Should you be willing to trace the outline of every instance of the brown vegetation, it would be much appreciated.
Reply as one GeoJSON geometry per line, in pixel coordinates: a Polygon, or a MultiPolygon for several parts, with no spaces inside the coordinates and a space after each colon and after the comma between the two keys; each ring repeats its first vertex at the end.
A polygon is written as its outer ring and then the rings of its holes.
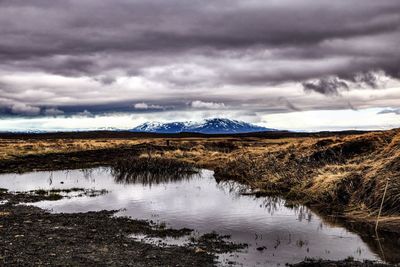
{"type": "MultiPolygon", "coordinates": [[[[262,153],[245,153],[236,157],[223,166],[216,168],[216,176],[220,179],[232,179],[239,180],[266,194],[278,194],[290,199],[333,209],[351,215],[363,215],[372,220],[378,213],[387,179],[389,179],[389,185],[382,212],[388,216],[400,216],[400,133],[397,129],[389,131],[370,133],[357,136],[335,137],[294,142],[289,145],[281,146],[279,150],[267,150],[262,153]]],[[[385,217],[387,218],[398,219],[395,217],[385,217]]]]}
{"type": "Polygon", "coordinates": [[[102,135],[92,136],[78,135],[42,136],[6,137],[0,138],[0,166],[2,172],[67,167],[75,168],[114,164],[120,162],[120,173],[126,173],[127,167],[118,159],[151,157],[160,160],[172,159],[215,170],[217,179],[222,180],[233,179],[249,185],[260,193],[281,195],[292,200],[315,205],[337,211],[357,219],[374,222],[379,209],[387,179],[390,179],[386,198],[383,205],[383,224],[400,229],[400,130],[363,133],[335,133],[301,134],[285,133],[268,136],[194,136],[118,137],[107,138],[102,135]]]}

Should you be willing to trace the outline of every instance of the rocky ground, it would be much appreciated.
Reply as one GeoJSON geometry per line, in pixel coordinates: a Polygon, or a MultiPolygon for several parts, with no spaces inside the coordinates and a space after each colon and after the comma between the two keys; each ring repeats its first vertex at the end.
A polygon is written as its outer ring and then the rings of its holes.
{"type": "Polygon", "coordinates": [[[385,267],[389,265],[377,263],[369,261],[359,262],[352,259],[348,259],[341,261],[332,261],[322,260],[308,259],[300,263],[291,265],[289,266],[296,267],[385,267]]]}

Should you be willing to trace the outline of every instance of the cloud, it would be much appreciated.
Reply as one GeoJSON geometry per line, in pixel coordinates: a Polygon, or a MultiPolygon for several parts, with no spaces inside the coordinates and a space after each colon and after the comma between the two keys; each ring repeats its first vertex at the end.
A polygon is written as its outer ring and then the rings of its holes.
{"type": "Polygon", "coordinates": [[[61,115],[65,113],[63,111],[56,108],[46,108],[43,112],[44,115],[48,116],[52,116],[61,115]]]}
{"type": "Polygon", "coordinates": [[[378,114],[388,114],[392,113],[393,114],[400,115],[400,108],[396,109],[385,109],[377,113],[378,114]]]}
{"type": "Polygon", "coordinates": [[[11,111],[13,114],[22,115],[29,115],[27,116],[37,115],[39,114],[41,109],[37,107],[32,106],[21,103],[16,103],[11,106],[11,111]]]}
{"type": "Polygon", "coordinates": [[[159,105],[154,105],[150,104],[150,105],[146,103],[142,102],[140,103],[138,103],[134,104],[134,108],[140,110],[157,109],[155,110],[159,109],[163,109],[165,108],[159,105]]]}
{"type": "MultiPolygon", "coordinates": [[[[303,60],[318,60],[321,64],[325,61],[330,62],[335,59],[342,59],[344,64],[326,71],[325,75],[354,74],[374,69],[383,69],[390,75],[397,76],[399,72],[396,55],[400,5],[396,0],[375,1],[373,0],[339,1],[285,0],[265,3],[261,0],[255,0],[245,4],[240,0],[202,1],[185,2],[180,0],[163,1],[159,0],[144,0],[134,1],[118,0],[108,3],[99,3],[93,0],[84,1],[72,0],[63,3],[59,1],[41,0],[39,4],[33,2],[21,4],[21,0],[15,1],[2,1],[0,12],[1,21],[0,32],[4,37],[0,43],[0,56],[6,63],[18,68],[41,70],[57,74],[77,76],[88,75],[105,75],[109,72],[121,69],[130,73],[138,73],[150,66],[161,66],[173,59],[180,61],[186,56],[204,56],[208,59],[217,58],[227,58],[239,56],[243,64],[248,63],[254,51],[262,50],[270,68],[283,70],[290,80],[290,70],[294,68],[290,61],[303,60]],[[15,16],[24,17],[24,22],[15,22],[15,16]],[[49,25],[44,17],[50,18],[53,23],[49,25]],[[134,63],[126,58],[135,58],[134,63]],[[224,8],[229,3],[230,9],[224,8]],[[98,16],[91,16],[94,12],[98,16]]],[[[305,79],[315,78],[320,74],[318,69],[312,69],[305,79]]],[[[273,82],[281,79],[278,72],[268,77],[268,81],[273,82]]],[[[183,81],[186,77],[177,75],[176,83],[183,81]]],[[[200,62],[203,66],[207,65],[212,62],[200,62]]],[[[250,72],[242,78],[252,77],[250,72]]]]}
{"type": "Polygon", "coordinates": [[[190,105],[192,108],[201,109],[222,109],[226,108],[225,104],[223,103],[209,102],[205,102],[198,100],[191,102],[190,105]]]}
{"type": "Polygon", "coordinates": [[[339,90],[344,89],[344,90],[348,90],[349,88],[348,84],[344,81],[338,79],[338,78],[334,77],[332,78],[327,78],[312,82],[303,82],[302,84],[304,88],[305,91],[313,91],[321,94],[328,95],[339,95],[339,90]]]}
{"type": "Polygon", "coordinates": [[[301,109],[296,106],[287,99],[283,97],[279,97],[278,100],[280,102],[286,105],[287,108],[293,111],[301,111],[301,109]]]}
{"type": "Polygon", "coordinates": [[[364,84],[372,88],[378,88],[379,84],[378,77],[376,73],[370,72],[364,72],[366,73],[362,73],[356,74],[353,78],[353,80],[360,84],[364,84]]]}
{"type": "Polygon", "coordinates": [[[94,79],[105,85],[110,85],[117,81],[116,80],[114,77],[108,76],[102,76],[94,79]]]}
{"type": "Polygon", "coordinates": [[[89,117],[93,118],[95,117],[94,114],[87,110],[84,110],[84,111],[76,113],[76,116],[81,117],[89,117]]]}
{"type": "Polygon", "coordinates": [[[82,114],[82,110],[88,110],[92,114],[119,112],[132,112],[141,113],[153,110],[164,112],[172,105],[178,110],[187,110],[188,106],[197,109],[240,109],[244,112],[291,112],[300,110],[343,109],[351,104],[358,108],[389,107],[399,102],[400,52],[400,2],[396,0],[336,0],[286,0],[274,1],[252,0],[244,2],[239,0],[195,0],[191,1],[173,0],[116,0],[112,1],[80,0],[57,1],[51,0],[24,1],[20,0],[1,0],[0,5],[0,97],[8,103],[1,105],[0,114],[6,116],[17,114],[54,116],[46,108],[55,107],[67,114],[82,114]],[[280,97],[288,101],[277,101],[280,97]]]}

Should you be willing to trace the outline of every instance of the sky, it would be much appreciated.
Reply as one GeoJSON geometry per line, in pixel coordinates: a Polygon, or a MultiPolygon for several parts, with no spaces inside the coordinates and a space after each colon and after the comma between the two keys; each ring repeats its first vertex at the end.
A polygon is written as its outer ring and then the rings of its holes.
{"type": "Polygon", "coordinates": [[[110,1],[88,0],[0,0],[0,131],[47,130],[86,130],[110,128],[129,129],[147,121],[167,122],[222,117],[241,120],[272,128],[303,131],[358,129],[386,129],[400,127],[400,1],[396,0],[241,0],[116,0],[110,1]]]}

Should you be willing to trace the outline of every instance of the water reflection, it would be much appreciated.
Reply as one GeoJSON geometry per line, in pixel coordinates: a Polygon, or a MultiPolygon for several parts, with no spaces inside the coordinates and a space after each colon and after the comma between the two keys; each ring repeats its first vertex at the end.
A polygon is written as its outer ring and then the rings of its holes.
{"type": "Polygon", "coordinates": [[[149,186],[161,184],[177,182],[183,180],[188,180],[197,174],[191,173],[171,173],[165,174],[155,173],[150,171],[132,172],[127,171],[116,168],[111,168],[111,174],[114,178],[116,183],[125,184],[141,184],[145,186],[149,186]]]}
{"type": "MultiPolygon", "coordinates": [[[[285,200],[277,197],[264,197],[260,198],[250,195],[241,195],[249,190],[242,185],[232,182],[217,183],[211,171],[203,170],[197,175],[156,177],[145,175],[122,175],[111,168],[95,168],[97,169],[49,172],[36,172],[19,175],[15,174],[0,175],[0,187],[7,188],[13,191],[26,191],[38,189],[70,188],[74,187],[98,190],[107,189],[110,193],[93,198],[88,197],[65,199],[51,202],[47,201],[39,202],[34,205],[57,212],[80,212],[102,210],[122,210],[116,215],[165,222],[171,227],[178,228],[186,227],[194,229],[197,235],[210,232],[214,230],[223,235],[231,235],[234,242],[248,243],[249,247],[244,251],[220,256],[221,261],[233,261],[245,263],[245,265],[254,266],[274,265],[301,261],[306,257],[311,257],[338,260],[351,256],[359,260],[367,259],[376,260],[383,256],[373,236],[366,230],[321,216],[303,205],[288,206],[285,200]]],[[[386,260],[399,263],[400,246],[393,237],[382,236],[382,249],[385,253],[386,260]]]]}
{"type": "Polygon", "coordinates": [[[111,174],[117,183],[130,184],[139,183],[143,185],[149,185],[165,183],[176,182],[193,177],[198,171],[192,164],[175,160],[157,157],[153,158],[149,157],[140,158],[134,157],[115,162],[111,168],[111,174]]]}

